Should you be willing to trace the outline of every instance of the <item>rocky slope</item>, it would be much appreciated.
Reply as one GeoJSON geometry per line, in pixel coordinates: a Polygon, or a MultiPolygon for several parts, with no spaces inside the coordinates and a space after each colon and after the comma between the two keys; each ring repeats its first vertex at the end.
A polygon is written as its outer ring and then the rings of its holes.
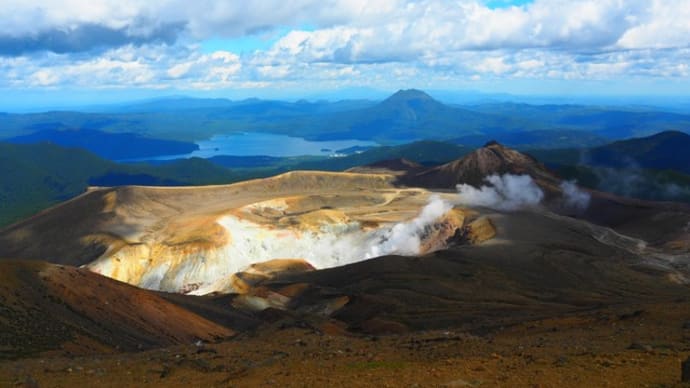
{"type": "Polygon", "coordinates": [[[230,328],[217,324],[172,303],[153,293],[97,275],[87,270],[35,261],[22,261],[2,260],[0,266],[0,358],[14,358],[54,352],[66,354],[104,353],[118,351],[131,351],[178,344],[190,344],[197,340],[212,341],[232,337],[236,333],[230,328]]]}
{"type": "Polygon", "coordinates": [[[576,185],[564,186],[560,178],[531,156],[509,148],[495,142],[491,142],[462,158],[436,167],[426,168],[400,160],[386,161],[351,170],[371,173],[394,174],[397,178],[397,184],[407,187],[424,187],[431,190],[455,190],[460,183],[478,187],[490,184],[485,177],[495,174],[529,175],[544,194],[544,199],[541,204],[550,211],[583,219],[598,225],[610,227],[621,233],[642,239],[647,243],[663,249],[669,249],[679,252],[690,252],[690,208],[687,204],[646,201],[626,198],[599,191],[578,189],[576,185]],[[574,207],[568,204],[569,191],[575,190],[587,197],[586,206],[574,207]]]}
{"type": "Polygon", "coordinates": [[[328,268],[387,254],[421,254],[443,248],[456,232],[471,221],[472,213],[453,208],[439,197],[435,206],[425,208],[432,194],[424,189],[402,189],[392,186],[393,176],[344,173],[294,172],[272,178],[224,186],[180,188],[130,187],[94,189],[75,199],[0,232],[0,257],[15,257],[82,266],[109,277],[148,289],[195,294],[236,291],[232,277],[254,264],[280,259],[300,259],[316,268],[328,268]]]}
{"type": "Polygon", "coordinates": [[[413,172],[405,176],[402,180],[408,186],[434,188],[449,188],[454,189],[457,184],[463,183],[475,186],[479,186],[485,183],[484,177],[494,174],[500,174],[531,175],[542,187],[557,186],[560,180],[542,164],[532,157],[501,145],[495,142],[491,142],[462,158],[421,172],[413,172]]]}

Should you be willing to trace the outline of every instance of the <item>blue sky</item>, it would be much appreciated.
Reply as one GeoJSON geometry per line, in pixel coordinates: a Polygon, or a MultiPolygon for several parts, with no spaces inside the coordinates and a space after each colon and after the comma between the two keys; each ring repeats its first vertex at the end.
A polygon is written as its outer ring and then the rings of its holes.
{"type": "Polygon", "coordinates": [[[532,0],[490,0],[483,3],[488,7],[492,9],[500,8],[504,8],[514,6],[523,6],[532,3],[532,0]]]}
{"type": "Polygon", "coordinates": [[[0,111],[36,105],[84,105],[176,94],[235,98],[253,97],[296,98],[337,94],[337,90],[360,90],[364,97],[373,90],[383,93],[403,88],[530,95],[601,96],[687,96],[690,85],[690,4],[688,0],[438,0],[313,0],[232,2],[211,0],[153,2],[141,0],[76,0],[56,1],[4,0],[0,10],[0,111]]]}

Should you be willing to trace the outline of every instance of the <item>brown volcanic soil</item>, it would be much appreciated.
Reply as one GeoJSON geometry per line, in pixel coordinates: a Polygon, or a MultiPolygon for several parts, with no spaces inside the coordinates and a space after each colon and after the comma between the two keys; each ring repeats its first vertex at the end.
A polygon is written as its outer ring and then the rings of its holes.
{"type": "Polygon", "coordinates": [[[453,386],[484,387],[671,387],[680,386],[680,362],[690,355],[690,330],[682,325],[690,316],[690,301],[680,300],[673,302],[604,307],[575,314],[556,315],[550,318],[531,320],[519,324],[496,328],[482,335],[458,331],[429,331],[387,336],[353,336],[332,335],[327,331],[300,327],[300,321],[284,322],[266,328],[257,335],[245,336],[227,342],[199,347],[187,345],[136,353],[69,358],[61,357],[15,361],[0,363],[0,386],[55,387],[89,386],[109,387],[140,386],[186,387],[191,386],[225,387],[230,386],[342,387],[351,386],[384,387],[412,386],[425,387],[453,386]]]}
{"type": "Polygon", "coordinates": [[[619,197],[611,194],[599,192],[592,192],[592,200],[590,206],[585,213],[579,216],[591,222],[610,227],[624,234],[643,239],[652,245],[681,252],[690,253],[690,205],[678,203],[651,202],[619,197]]]}
{"type": "MultiPolygon", "coordinates": [[[[499,213],[478,209],[498,231],[494,239],[475,246],[459,245],[421,257],[388,256],[333,269],[251,278],[249,294],[199,297],[160,294],[138,289],[77,269],[34,262],[0,261],[0,339],[4,357],[36,357],[0,363],[0,386],[145,386],[353,386],[673,386],[679,384],[680,362],[690,355],[690,288],[687,284],[687,250],[673,251],[686,256],[665,257],[609,230],[546,212],[499,213]],[[241,312],[259,298],[276,298],[288,311],[241,312]],[[229,341],[198,347],[190,344],[198,337],[211,341],[234,330],[243,332],[229,341]],[[163,348],[135,353],[112,353],[119,350],[156,347],[163,348]]],[[[303,195],[326,185],[329,196],[352,194],[343,198],[354,210],[359,206],[353,195],[368,196],[378,186],[404,211],[423,205],[423,196],[391,187],[392,176],[302,173],[238,185],[188,189],[136,188],[102,189],[86,195],[94,207],[84,208],[69,203],[0,232],[0,252],[13,249],[33,259],[54,249],[77,249],[75,257],[50,256],[76,264],[98,251],[77,238],[74,246],[64,248],[64,239],[92,234],[88,228],[115,228],[119,237],[139,238],[183,213],[193,222],[193,231],[178,230],[175,239],[201,238],[206,219],[228,208],[275,198],[277,193],[296,209],[310,209],[328,197],[303,195]],[[95,209],[97,215],[88,223],[77,222],[95,209]],[[43,247],[31,246],[38,239],[48,241],[43,247]]],[[[687,243],[686,209],[675,205],[646,204],[599,196],[587,216],[661,245],[687,243]]],[[[257,220],[271,218],[257,213],[257,220]]]]}
{"type": "MultiPolygon", "coordinates": [[[[81,357],[53,356],[0,363],[0,385],[76,386],[80,384],[104,386],[254,386],[261,385],[300,386],[588,386],[672,386],[680,381],[680,361],[690,355],[690,287],[673,281],[674,268],[663,268],[625,240],[604,244],[595,237],[606,231],[576,220],[541,213],[488,213],[483,214],[491,219],[498,231],[497,238],[476,246],[458,246],[421,257],[384,257],[343,267],[283,276],[257,285],[292,297],[288,311],[267,310],[254,316],[265,322],[255,329],[249,324],[244,333],[226,342],[199,347],[189,344],[143,352],[81,357]],[[333,314],[323,307],[337,305],[333,314]]],[[[29,318],[26,332],[15,331],[7,337],[34,341],[34,332],[53,333],[51,316],[71,323],[72,309],[88,313],[98,306],[98,285],[81,279],[79,270],[71,270],[83,288],[75,291],[89,296],[78,300],[68,298],[70,308],[51,307],[53,302],[43,302],[41,281],[32,280],[8,285],[6,294],[19,291],[29,318]]],[[[223,312],[231,311],[235,296],[205,297],[165,296],[186,310],[167,317],[164,322],[178,321],[192,311],[227,327],[237,324],[223,312]]],[[[109,321],[125,308],[138,305],[130,300],[113,314],[92,316],[88,321],[81,320],[67,327],[86,327],[91,334],[101,325],[121,326],[109,321]]],[[[90,354],[112,351],[112,344],[95,346],[93,337],[75,336],[72,354],[90,354]]],[[[35,280],[45,265],[36,263],[29,273],[35,280]]],[[[17,262],[7,262],[2,274],[10,274],[17,262]]],[[[70,275],[49,278],[70,285],[70,275]]],[[[21,270],[6,279],[26,279],[21,270]]],[[[14,300],[2,305],[14,309],[14,300]]],[[[89,274],[100,282],[108,279],[89,274]]],[[[141,294],[156,295],[139,289],[141,294]]]]}
{"type": "Polygon", "coordinates": [[[69,354],[82,354],[138,350],[183,343],[191,343],[199,338],[210,341],[235,335],[233,330],[226,328],[165,300],[155,294],[93,273],[87,270],[38,262],[12,261],[0,261],[0,358],[10,358],[32,356],[48,353],[69,354]]]}
{"type": "Polygon", "coordinates": [[[310,292],[295,300],[296,306],[342,295],[350,297],[350,303],[331,316],[346,323],[351,330],[377,334],[413,330],[452,328],[474,331],[515,324],[527,320],[583,311],[605,306],[673,301],[679,298],[690,298],[690,286],[676,282],[687,275],[687,269],[636,251],[635,241],[618,240],[606,230],[580,221],[554,215],[526,212],[488,215],[497,229],[497,238],[475,246],[459,246],[420,257],[389,256],[341,267],[289,276],[265,286],[276,289],[287,283],[306,283],[314,286],[310,292]],[[608,243],[599,242],[596,237],[612,240],[608,243]]]}
{"type": "Polygon", "coordinates": [[[463,183],[478,187],[485,183],[484,177],[494,174],[527,174],[533,177],[538,184],[544,188],[558,184],[558,179],[554,174],[547,170],[545,166],[532,157],[501,145],[495,142],[491,142],[460,159],[419,172],[413,170],[399,179],[407,186],[446,189],[455,189],[457,184],[463,183]]]}

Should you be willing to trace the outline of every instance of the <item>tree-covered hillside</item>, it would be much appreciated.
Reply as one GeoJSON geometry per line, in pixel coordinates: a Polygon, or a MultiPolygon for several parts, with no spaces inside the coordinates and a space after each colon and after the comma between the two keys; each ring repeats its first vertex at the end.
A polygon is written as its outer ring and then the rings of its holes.
{"type": "Polygon", "coordinates": [[[229,170],[202,159],[181,160],[159,166],[142,164],[134,165],[119,164],[105,160],[87,151],[76,148],[66,148],[49,143],[29,144],[12,144],[0,142],[0,212],[0,226],[9,224],[59,202],[66,200],[81,193],[90,185],[100,185],[107,186],[133,184],[160,185],[192,185],[226,183],[241,179],[229,170]]]}

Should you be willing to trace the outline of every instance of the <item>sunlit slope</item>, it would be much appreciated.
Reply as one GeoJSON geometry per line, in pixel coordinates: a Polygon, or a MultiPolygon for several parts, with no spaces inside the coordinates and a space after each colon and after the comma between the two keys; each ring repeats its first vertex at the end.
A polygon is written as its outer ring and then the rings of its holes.
{"type": "Polygon", "coordinates": [[[201,293],[232,290],[231,276],[253,264],[276,259],[303,259],[316,268],[333,267],[389,253],[419,254],[442,248],[475,215],[444,205],[429,208],[422,219],[418,219],[433,195],[424,189],[394,187],[392,175],[309,172],[292,172],[275,177],[230,185],[177,188],[144,187],[96,188],[81,196],[4,230],[0,235],[0,257],[19,257],[87,267],[95,272],[145,288],[186,293],[201,293]]]}
{"type": "Polygon", "coordinates": [[[35,261],[2,260],[0,266],[0,340],[3,345],[0,351],[0,358],[21,357],[48,351],[83,353],[99,353],[120,350],[135,350],[175,344],[190,344],[198,340],[210,341],[228,337],[234,334],[232,330],[216,324],[171,303],[153,293],[95,274],[87,270],[35,261]]]}

